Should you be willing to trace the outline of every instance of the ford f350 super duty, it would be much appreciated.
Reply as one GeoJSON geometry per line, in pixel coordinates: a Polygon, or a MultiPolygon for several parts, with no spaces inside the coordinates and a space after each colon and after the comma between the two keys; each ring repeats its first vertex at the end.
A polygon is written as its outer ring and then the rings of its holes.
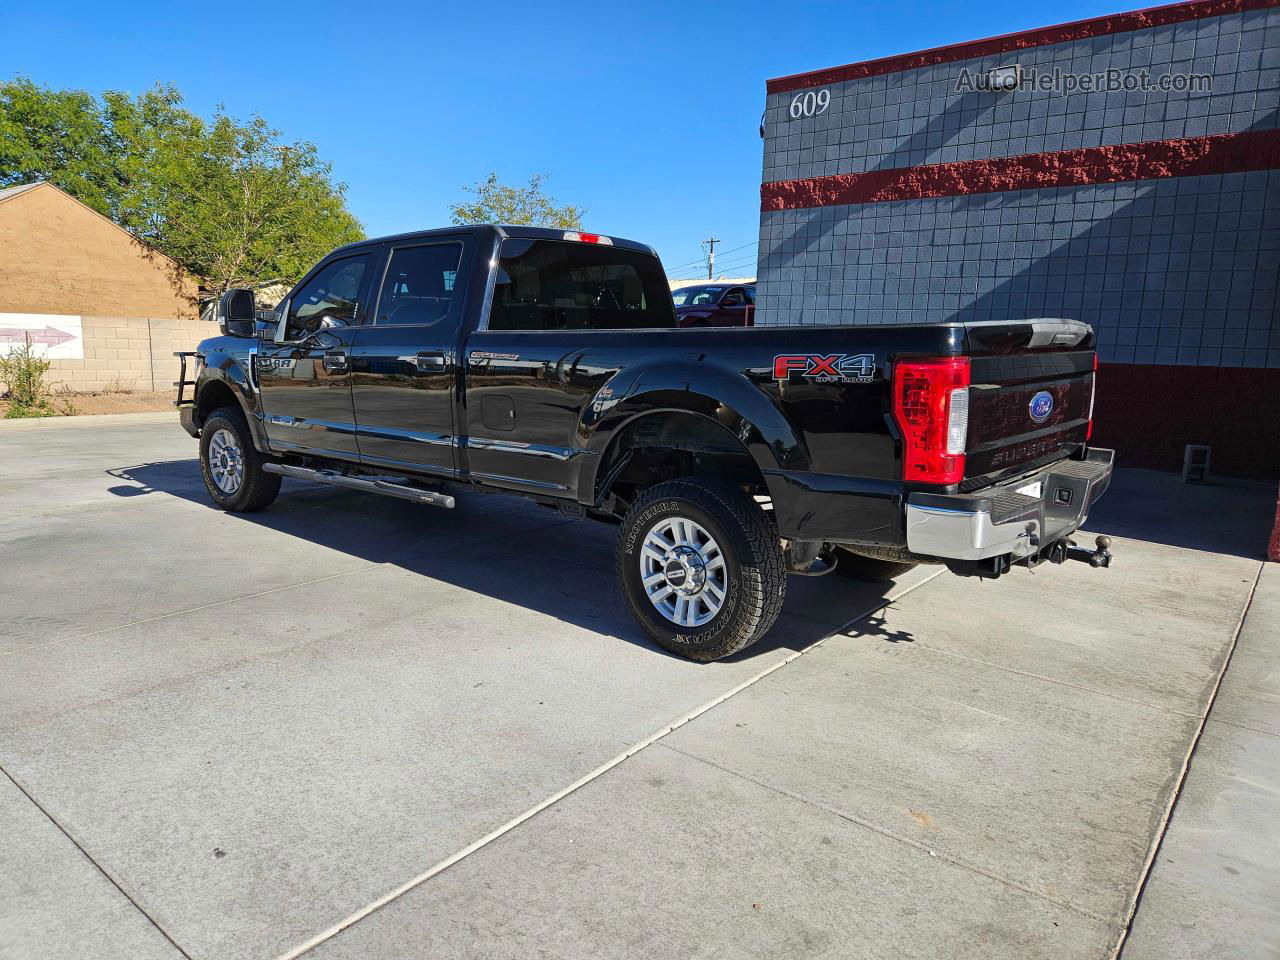
{"type": "Polygon", "coordinates": [[[725,657],[762,637],[780,613],[788,573],[891,577],[918,563],[944,564],[961,575],[996,578],[1015,566],[1078,559],[1103,568],[1111,562],[1105,537],[1091,550],[1069,540],[1109,484],[1114,452],[1090,446],[1096,363],[1091,328],[1057,319],[871,326],[770,326],[680,329],[659,257],[646,245],[597,234],[526,227],[466,226],[368,240],[335,250],[310,271],[271,315],[256,312],[252,291],[230,290],[219,303],[221,333],[184,358],[177,396],[183,427],[199,441],[203,478],[214,503],[229,511],[257,511],[275,500],[283,477],[302,478],[449,508],[460,486],[527,496],[566,514],[620,524],[615,565],[623,596],[642,629],[667,649],[701,661],[725,657]]]}

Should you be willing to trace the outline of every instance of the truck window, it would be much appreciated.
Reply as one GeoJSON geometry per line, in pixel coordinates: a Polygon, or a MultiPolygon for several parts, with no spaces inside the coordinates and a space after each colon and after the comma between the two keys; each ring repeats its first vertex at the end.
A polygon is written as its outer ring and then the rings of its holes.
{"type": "Polygon", "coordinates": [[[345,325],[356,323],[359,317],[359,297],[370,258],[369,254],[335,260],[323,267],[291,298],[286,329],[291,338],[315,330],[326,316],[345,325]]]}
{"type": "Polygon", "coordinates": [[[661,265],[654,255],[609,246],[566,241],[511,238],[503,241],[488,326],[490,330],[625,329],[675,327],[674,307],[661,265]]]}
{"type": "Polygon", "coordinates": [[[446,243],[394,249],[392,253],[381,292],[375,322],[380,325],[431,325],[447,317],[451,309],[454,286],[462,252],[462,243],[446,243]]]}

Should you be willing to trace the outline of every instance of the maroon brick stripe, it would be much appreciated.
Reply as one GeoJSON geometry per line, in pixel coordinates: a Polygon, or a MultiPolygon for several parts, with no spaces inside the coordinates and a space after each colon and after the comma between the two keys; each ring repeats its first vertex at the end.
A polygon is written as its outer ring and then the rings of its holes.
{"type": "Polygon", "coordinates": [[[1026,189],[1085,185],[1172,177],[1230,173],[1280,168],[1280,129],[1106,146],[764,183],[761,188],[761,211],[771,211],[985,193],[1026,189]]]}
{"type": "Polygon", "coordinates": [[[918,52],[888,57],[772,79],[767,82],[767,93],[780,93],[906,70],[1123,32],[1272,7],[1280,5],[1280,0],[1194,0],[1187,2],[1112,15],[940,47],[918,52]]]}

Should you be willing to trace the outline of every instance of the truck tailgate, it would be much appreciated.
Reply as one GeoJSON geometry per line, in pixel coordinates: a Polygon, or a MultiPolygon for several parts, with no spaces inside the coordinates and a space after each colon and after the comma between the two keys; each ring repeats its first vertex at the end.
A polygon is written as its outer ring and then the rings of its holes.
{"type": "Polygon", "coordinates": [[[1092,330],[1085,324],[1061,320],[1029,320],[1025,321],[966,325],[971,379],[967,452],[962,490],[975,489],[1005,476],[1042,466],[1077,452],[1088,438],[1094,386],[1095,356],[1092,330]]]}

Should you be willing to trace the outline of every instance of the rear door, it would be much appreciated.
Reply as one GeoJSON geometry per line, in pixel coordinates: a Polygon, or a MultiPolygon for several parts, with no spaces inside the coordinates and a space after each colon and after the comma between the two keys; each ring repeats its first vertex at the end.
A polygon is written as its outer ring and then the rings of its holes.
{"type": "Polygon", "coordinates": [[[1088,439],[1094,384],[1095,351],[1092,331],[1087,325],[1061,319],[966,325],[970,362],[969,421],[964,488],[972,489],[999,478],[1037,468],[1076,453],[1088,439]]]}
{"type": "Polygon", "coordinates": [[[429,242],[409,241],[391,246],[370,322],[361,327],[352,354],[351,377],[354,414],[362,462],[450,476],[456,473],[457,426],[454,422],[458,364],[458,335],[464,307],[465,276],[469,269],[475,240],[465,235],[432,237],[429,242]]]}
{"type": "Polygon", "coordinates": [[[582,449],[577,431],[585,407],[620,367],[623,342],[640,347],[641,340],[618,335],[618,330],[669,330],[675,323],[673,301],[659,260],[651,253],[611,244],[539,238],[510,237],[502,241],[488,317],[469,339],[466,375],[467,453],[471,477],[481,483],[528,491],[574,494],[582,449]]]}
{"type": "Polygon", "coordinates": [[[254,361],[269,445],[274,450],[356,459],[358,454],[351,390],[350,367],[351,348],[373,284],[373,276],[380,261],[375,250],[325,260],[297,287],[286,303],[284,321],[274,342],[261,344],[254,361]]]}

